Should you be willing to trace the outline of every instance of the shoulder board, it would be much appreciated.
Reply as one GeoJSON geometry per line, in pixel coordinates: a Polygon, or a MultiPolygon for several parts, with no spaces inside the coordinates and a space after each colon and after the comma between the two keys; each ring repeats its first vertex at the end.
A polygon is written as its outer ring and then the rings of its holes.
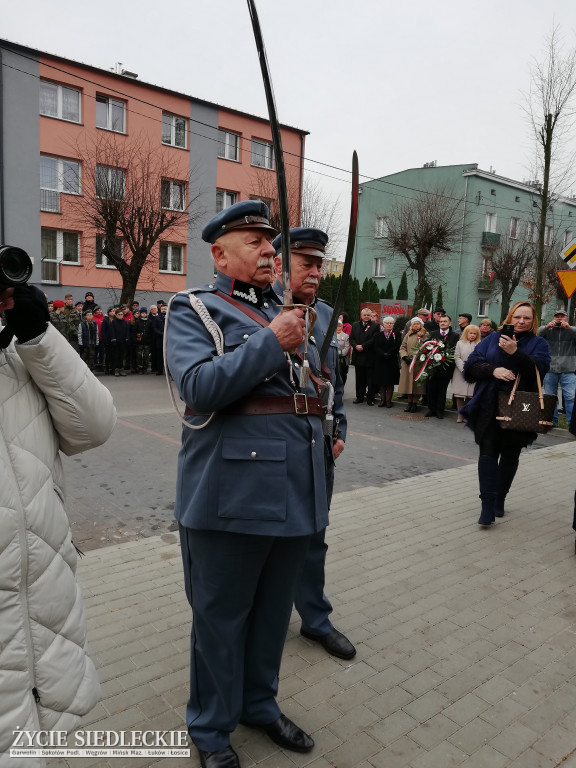
{"type": "Polygon", "coordinates": [[[316,299],[316,303],[319,303],[324,305],[331,309],[333,309],[333,305],[326,301],[326,300],[317,297],[316,299]]]}
{"type": "Polygon", "coordinates": [[[179,292],[177,295],[181,295],[185,296],[191,293],[205,293],[203,292],[213,293],[217,290],[215,284],[208,284],[206,285],[197,287],[189,288],[179,292]]]}

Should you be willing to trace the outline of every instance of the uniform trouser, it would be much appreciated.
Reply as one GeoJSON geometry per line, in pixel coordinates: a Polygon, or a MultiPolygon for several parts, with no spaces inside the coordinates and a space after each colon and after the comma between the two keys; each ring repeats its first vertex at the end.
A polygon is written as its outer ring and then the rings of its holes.
{"type": "MultiPolygon", "coordinates": [[[[295,599],[295,607],[302,620],[302,628],[312,634],[321,636],[329,633],[333,628],[329,616],[333,609],[330,602],[324,593],[325,579],[325,564],[328,547],[325,541],[326,528],[310,536],[310,543],[298,583],[295,599]]],[[[326,480],[326,487],[328,504],[330,508],[334,482],[334,460],[331,447],[325,444],[326,480]]]]}
{"type": "Polygon", "coordinates": [[[309,542],[309,537],[275,537],[216,531],[199,531],[180,526],[186,593],[192,608],[190,695],[186,717],[190,737],[199,749],[209,751],[224,749],[229,743],[229,736],[240,720],[262,725],[274,722],[281,714],[276,699],[281,658],[291,613],[297,581],[309,542]]]}
{"type": "Polygon", "coordinates": [[[447,389],[450,382],[452,374],[447,375],[443,373],[439,373],[431,375],[427,382],[427,390],[428,406],[429,410],[435,413],[443,413],[445,408],[447,389]]]}

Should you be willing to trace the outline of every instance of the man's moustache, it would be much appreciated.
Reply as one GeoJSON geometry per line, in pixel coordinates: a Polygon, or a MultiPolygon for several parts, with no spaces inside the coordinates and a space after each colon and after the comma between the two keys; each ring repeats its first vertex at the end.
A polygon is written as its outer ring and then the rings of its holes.
{"type": "Polygon", "coordinates": [[[272,258],[260,258],[257,263],[257,268],[268,268],[273,269],[274,267],[274,262],[272,258]]]}
{"type": "Polygon", "coordinates": [[[319,284],[319,281],[313,278],[308,278],[303,281],[304,284],[310,284],[316,286],[320,285],[319,284]]]}

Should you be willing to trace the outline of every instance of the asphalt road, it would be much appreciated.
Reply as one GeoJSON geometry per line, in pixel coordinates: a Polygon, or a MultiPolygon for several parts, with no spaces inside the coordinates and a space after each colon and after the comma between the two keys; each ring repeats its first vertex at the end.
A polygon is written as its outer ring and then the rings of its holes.
{"type": "MultiPolygon", "coordinates": [[[[166,533],[177,529],[173,516],[177,455],[180,443],[180,423],[171,405],[165,377],[149,376],[106,377],[100,379],[112,392],[118,413],[118,425],[106,445],[74,457],[65,457],[68,494],[67,506],[75,543],[82,549],[88,550],[141,537],[166,533]]],[[[353,368],[344,393],[348,416],[348,434],[345,450],[336,464],[335,492],[367,486],[378,486],[394,480],[456,467],[476,462],[477,450],[471,431],[457,422],[455,413],[448,413],[444,421],[423,418],[424,408],[417,414],[405,414],[403,401],[388,409],[352,403],[354,395],[353,368]]],[[[564,431],[557,430],[539,438],[532,451],[571,437],[564,431]]],[[[478,494],[475,487],[470,489],[471,494],[478,494]]]]}

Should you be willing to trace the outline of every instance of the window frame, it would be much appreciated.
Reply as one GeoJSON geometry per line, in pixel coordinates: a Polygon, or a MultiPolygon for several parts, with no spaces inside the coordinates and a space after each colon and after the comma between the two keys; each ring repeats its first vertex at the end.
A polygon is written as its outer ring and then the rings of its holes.
{"type": "Polygon", "coordinates": [[[179,212],[185,212],[186,208],[186,184],[185,182],[162,178],[161,181],[161,208],[164,210],[169,210],[179,212]],[[181,203],[181,207],[175,207],[173,203],[175,199],[174,192],[175,188],[180,188],[179,196],[181,203]],[[166,184],[169,184],[169,196],[168,205],[164,205],[166,201],[164,196],[166,184]]]}
{"type": "Polygon", "coordinates": [[[241,162],[240,155],[240,143],[241,135],[223,128],[218,128],[218,143],[217,154],[218,158],[240,163],[241,162]],[[235,157],[230,157],[226,154],[230,146],[229,137],[234,137],[236,140],[235,144],[236,146],[235,157]],[[224,154],[221,154],[220,147],[224,145],[224,154]]]}
{"type": "MultiPolygon", "coordinates": [[[[103,249],[105,241],[105,236],[101,234],[96,234],[95,243],[95,267],[99,269],[118,269],[115,265],[108,262],[108,257],[103,253],[103,249]],[[100,254],[101,261],[99,264],[98,258],[100,254]],[[99,246],[99,240],[103,244],[99,246]]],[[[120,244],[121,258],[124,259],[124,241],[119,239],[120,244]]]]}
{"type": "Polygon", "coordinates": [[[220,189],[216,189],[216,211],[217,213],[225,209],[238,202],[238,192],[228,190],[220,189]],[[226,205],[224,205],[221,207],[218,206],[218,201],[219,195],[223,195],[224,199],[228,196],[233,196],[234,200],[226,205]]]}
{"type": "Polygon", "coordinates": [[[386,270],[386,257],[373,257],[373,271],[372,278],[385,278],[386,270]]]}
{"type": "Polygon", "coordinates": [[[96,106],[96,128],[122,134],[126,134],[126,126],[127,102],[104,94],[97,93],[95,98],[96,106]],[[114,124],[112,108],[114,105],[122,107],[122,129],[119,130],[114,127],[114,124]],[[106,125],[98,125],[98,103],[101,103],[106,101],[106,125]]]}
{"type": "Polygon", "coordinates": [[[59,265],[72,266],[81,267],[81,242],[80,233],[75,231],[59,229],[52,227],[41,227],[41,264],[55,264],[56,268],[57,276],[54,280],[46,278],[42,275],[43,269],[41,265],[41,283],[54,284],[60,284],[59,273],[59,265]],[[47,233],[54,234],[55,259],[48,259],[44,256],[42,251],[44,238],[47,233]],[[65,258],[65,247],[64,243],[66,235],[72,235],[76,240],[77,259],[73,261],[65,258]]]}
{"type": "Polygon", "coordinates": [[[484,231],[488,233],[497,233],[497,213],[491,212],[486,212],[485,217],[485,227],[484,231]]]}
{"type": "Polygon", "coordinates": [[[116,202],[122,202],[125,200],[126,190],[126,170],[118,167],[99,164],[97,163],[96,168],[95,188],[96,198],[104,200],[112,200],[116,202]],[[111,173],[114,172],[121,173],[123,178],[123,182],[122,197],[103,197],[98,190],[98,177],[104,168],[107,172],[108,178],[107,183],[108,191],[116,191],[112,188],[111,173]]]}
{"type": "Polygon", "coordinates": [[[158,270],[160,274],[184,275],[184,247],[182,244],[174,243],[161,243],[159,249],[159,255],[158,270]],[[179,249],[180,268],[177,270],[172,269],[173,249],[179,249]],[[162,254],[164,248],[166,251],[166,268],[161,268],[162,254]]]}
{"type": "Polygon", "coordinates": [[[162,112],[162,128],[161,143],[165,146],[171,146],[180,149],[188,150],[188,119],[182,116],[167,112],[162,112]],[[176,135],[177,137],[176,124],[176,120],[182,120],[184,124],[184,144],[182,145],[176,143],[176,135]],[[165,119],[169,117],[170,123],[170,141],[164,141],[164,133],[165,119]]]}
{"type": "Polygon", "coordinates": [[[275,159],[273,149],[273,144],[270,142],[252,137],[251,142],[251,166],[273,171],[275,170],[275,159]],[[264,153],[256,153],[255,150],[256,149],[255,145],[258,145],[265,150],[264,153]],[[255,158],[260,154],[264,159],[264,163],[255,162],[255,158]]]}
{"type": "Polygon", "coordinates": [[[517,217],[511,217],[510,221],[509,238],[512,239],[519,239],[520,235],[520,219],[517,217]]]}
{"type": "Polygon", "coordinates": [[[385,238],[388,234],[389,227],[388,222],[388,216],[380,216],[376,215],[375,232],[374,237],[378,239],[385,238]]]}
{"type": "Polygon", "coordinates": [[[489,317],[489,310],[490,302],[489,298],[478,298],[477,317],[489,317]]]}
{"type": "Polygon", "coordinates": [[[40,84],[39,115],[76,124],[81,124],[82,120],[82,93],[79,89],[44,79],[40,79],[40,84]],[[77,94],[78,98],[78,119],[74,119],[63,116],[64,90],[77,94]],[[57,89],[56,98],[56,109],[57,115],[42,111],[42,86],[52,87],[57,89]]]}

